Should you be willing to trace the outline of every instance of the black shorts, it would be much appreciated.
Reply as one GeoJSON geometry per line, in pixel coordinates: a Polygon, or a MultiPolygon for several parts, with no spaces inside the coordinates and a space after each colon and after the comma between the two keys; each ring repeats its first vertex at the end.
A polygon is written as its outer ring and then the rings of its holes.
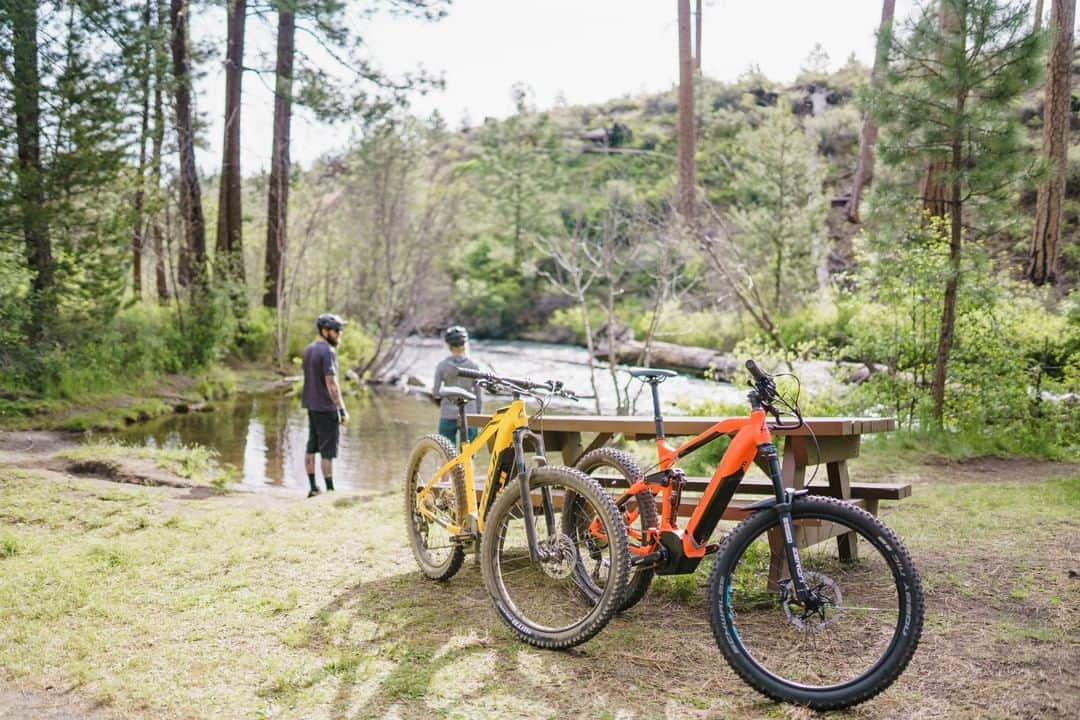
{"type": "Polygon", "coordinates": [[[309,432],[306,449],[306,454],[313,454],[317,453],[324,459],[331,459],[336,458],[338,450],[340,425],[338,411],[314,411],[308,410],[309,422],[309,432]]]}

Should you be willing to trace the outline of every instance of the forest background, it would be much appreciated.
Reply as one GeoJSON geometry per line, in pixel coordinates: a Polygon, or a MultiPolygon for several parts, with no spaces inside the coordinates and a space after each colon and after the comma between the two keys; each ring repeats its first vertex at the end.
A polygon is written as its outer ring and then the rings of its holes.
{"type": "Polygon", "coordinates": [[[479,336],[585,344],[601,382],[611,382],[597,358],[634,335],[647,365],[655,341],[707,347],[737,356],[768,356],[776,369],[795,359],[842,361],[838,374],[865,367],[855,388],[809,399],[811,412],[895,414],[906,429],[938,444],[962,444],[995,453],[1074,456],[1080,429],[1080,246],[1079,99],[1073,98],[1075,1],[946,0],[922,3],[903,17],[885,0],[874,67],[831,59],[817,46],[794,83],[780,85],[752,66],[733,84],[715,81],[693,70],[694,42],[686,31],[681,89],[579,106],[534,107],[527,84],[512,88],[515,115],[470,126],[409,114],[408,99],[439,87],[439,78],[422,72],[394,78],[377,71],[346,11],[407,13],[436,23],[453,7],[439,0],[351,3],[334,0],[229,1],[228,43],[216,48],[190,38],[190,19],[214,4],[172,0],[98,2],[10,0],[0,12],[0,411],[31,416],[45,406],[153,384],[166,373],[202,373],[228,362],[267,362],[289,368],[310,337],[311,318],[330,309],[350,320],[342,360],[364,381],[383,381],[408,338],[460,322],[479,336]],[[302,169],[289,161],[293,107],[354,127],[354,142],[302,169]],[[239,157],[241,122],[273,123],[272,163],[266,174],[243,175],[239,157]],[[195,105],[226,117],[220,172],[200,174],[193,153],[203,131],[195,105]],[[277,27],[273,68],[257,68],[242,52],[246,21],[253,17],[277,27]],[[225,62],[226,107],[208,109],[192,95],[192,78],[210,63],[225,62]],[[243,87],[254,76],[276,88],[273,118],[239,117],[243,87]],[[333,71],[297,49],[296,36],[314,38],[337,66],[333,71]]]}

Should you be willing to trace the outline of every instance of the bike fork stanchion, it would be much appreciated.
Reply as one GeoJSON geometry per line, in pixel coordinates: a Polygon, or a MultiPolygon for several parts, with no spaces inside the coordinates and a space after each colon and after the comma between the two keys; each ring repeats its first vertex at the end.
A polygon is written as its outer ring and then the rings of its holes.
{"type": "MultiPolygon", "coordinates": [[[[514,443],[517,466],[520,470],[518,475],[524,523],[531,559],[535,561],[543,561],[548,559],[548,552],[539,546],[533,521],[533,506],[530,489],[530,474],[526,469],[523,442],[523,437],[527,431],[523,429],[514,431],[514,443]]],[[[541,492],[543,508],[549,537],[554,533],[554,518],[550,492],[550,488],[544,487],[541,492]]]]}
{"type": "Polygon", "coordinates": [[[806,582],[795,538],[791,509],[795,494],[783,486],[778,453],[775,445],[770,443],[758,446],[759,454],[765,458],[768,463],[776,500],[774,509],[779,519],[783,536],[784,555],[787,562],[790,579],[794,587],[795,594],[800,603],[807,604],[810,600],[811,594],[806,582]]]}

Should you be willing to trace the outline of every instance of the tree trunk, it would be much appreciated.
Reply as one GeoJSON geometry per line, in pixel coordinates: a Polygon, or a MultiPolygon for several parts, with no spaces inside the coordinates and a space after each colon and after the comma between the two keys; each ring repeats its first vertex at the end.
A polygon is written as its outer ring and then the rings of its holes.
{"type": "Polygon", "coordinates": [[[10,0],[0,17],[9,23],[12,41],[12,89],[16,126],[17,162],[16,168],[17,198],[27,261],[33,275],[29,334],[32,340],[38,338],[55,306],[55,268],[47,214],[44,175],[40,154],[40,84],[37,35],[38,31],[37,1],[33,0],[10,0]]]}
{"type": "Polygon", "coordinates": [[[279,13],[272,154],[268,196],[268,210],[265,277],[266,290],[263,299],[263,306],[277,309],[282,280],[287,241],[288,188],[290,169],[289,157],[293,63],[295,32],[295,17],[293,12],[282,9],[279,13]]]}
{"type": "Polygon", "coordinates": [[[141,104],[139,146],[138,179],[133,201],[134,215],[132,246],[132,277],[134,294],[137,300],[142,300],[142,261],[145,242],[145,230],[147,226],[144,209],[146,189],[147,143],[150,130],[150,85],[153,68],[151,55],[153,48],[154,32],[151,18],[152,0],[146,0],[143,11],[143,47],[142,64],[139,69],[141,104]]]}
{"type": "Polygon", "coordinates": [[[696,227],[695,137],[693,76],[694,64],[691,49],[691,34],[689,0],[678,0],[679,78],[678,108],[679,212],[691,228],[696,227]]]}
{"type": "Polygon", "coordinates": [[[179,157],[180,209],[184,224],[184,245],[187,251],[187,267],[182,266],[182,282],[193,284],[197,289],[205,286],[207,276],[205,223],[201,201],[201,192],[195,160],[194,146],[195,136],[193,116],[191,86],[191,63],[188,40],[189,30],[189,0],[171,0],[170,11],[172,38],[173,79],[175,88],[175,106],[179,157]]]}
{"type": "Polygon", "coordinates": [[[1036,285],[1055,282],[1062,223],[1067,163],[1067,144],[1069,131],[1073,50],[1073,31],[1076,0],[1053,0],[1049,25],[1053,35],[1045,94],[1042,152],[1051,167],[1051,176],[1038,187],[1036,213],[1027,276],[1036,285]]]}
{"type": "MultiPolygon", "coordinates": [[[[165,17],[165,11],[161,0],[156,0],[156,21],[154,41],[154,123],[151,150],[151,187],[155,198],[161,199],[162,151],[165,129],[165,117],[163,93],[167,70],[167,62],[162,33],[165,17]]],[[[167,258],[159,207],[152,217],[150,227],[155,257],[155,275],[158,304],[166,304],[170,297],[166,264],[167,258]]]]}
{"type": "Polygon", "coordinates": [[[1036,0],[1033,16],[1033,28],[1036,33],[1041,30],[1041,24],[1042,20],[1044,3],[1043,0],[1036,0]]]}
{"type": "MultiPolygon", "coordinates": [[[[933,417],[940,425],[943,421],[947,370],[954,334],[956,310],[961,270],[962,248],[962,191],[960,178],[963,160],[962,133],[954,129],[951,152],[951,163],[952,179],[950,185],[950,233],[949,260],[950,272],[945,288],[941,323],[932,384],[933,417]]],[[[958,97],[957,102],[957,117],[962,116],[966,98],[958,97]]]]}
{"type": "Polygon", "coordinates": [[[244,281],[244,267],[242,249],[242,182],[240,164],[240,129],[243,65],[243,52],[246,14],[246,0],[231,0],[228,7],[228,35],[226,61],[226,100],[224,118],[224,134],[216,245],[217,261],[222,279],[232,282],[241,287],[244,281]]]}
{"type": "Polygon", "coordinates": [[[694,67],[696,71],[700,72],[701,68],[701,53],[702,31],[702,0],[696,0],[695,25],[694,60],[694,67]]]}
{"type": "MultiPolygon", "coordinates": [[[[878,126],[869,110],[864,113],[864,119],[860,143],[860,150],[851,190],[845,211],[848,222],[859,223],[859,209],[862,191],[873,173],[874,156],[873,151],[878,132],[878,126]]],[[[877,50],[871,76],[871,87],[875,89],[879,86],[887,62],[888,52],[887,38],[892,28],[895,5],[895,0],[884,0],[877,38],[877,50]]]]}
{"type": "MultiPolygon", "coordinates": [[[[927,168],[921,187],[922,206],[924,217],[946,217],[949,211],[950,197],[950,185],[947,181],[951,163],[948,151],[942,151],[941,155],[929,158],[927,168]]],[[[949,3],[941,2],[938,7],[940,28],[944,34],[962,32],[964,25],[963,18],[950,14],[949,3]]],[[[939,60],[941,60],[940,53],[943,48],[939,48],[939,60]]]]}

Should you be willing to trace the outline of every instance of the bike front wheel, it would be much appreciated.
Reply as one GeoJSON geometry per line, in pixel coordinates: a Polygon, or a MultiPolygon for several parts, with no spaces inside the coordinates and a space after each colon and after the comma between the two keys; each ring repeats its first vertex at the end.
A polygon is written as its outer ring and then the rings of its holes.
{"type": "Polygon", "coordinates": [[[626,533],[623,521],[610,497],[591,478],[576,470],[558,466],[534,467],[528,475],[528,503],[524,502],[519,481],[512,482],[500,493],[486,519],[481,546],[484,583],[502,620],[521,640],[538,647],[557,649],[575,646],[589,639],[605,626],[623,601],[629,569],[626,533]],[[539,556],[534,557],[528,543],[527,524],[533,527],[539,556]]]}
{"type": "Polygon", "coordinates": [[[411,549],[423,574],[433,580],[447,580],[459,571],[464,559],[464,550],[456,539],[451,536],[447,526],[461,524],[467,513],[467,501],[464,470],[461,465],[456,465],[427,492],[421,497],[418,493],[423,490],[439,469],[457,456],[457,451],[447,439],[439,435],[426,435],[420,439],[414,447],[407,467],[404,490],[406,527],[411,549]]]}
{"type": "Polygon", "coordinates": [[[921,634],[924,608],[921,582],[905,547],[892,531],[865,510],[835,499],[803,496],[792,504],[792,519],[802,572],[812,595],[809,604],[798,601],[783,554],[783,531],[776,511],[765,508],[740,523],[724,541],[713,566],[708,585],[708,602],[713,633],[726,660],[745,682],[770,698],[823,710],[849,707],[877,695],[897,679],[913,655],[921,634]]]}

